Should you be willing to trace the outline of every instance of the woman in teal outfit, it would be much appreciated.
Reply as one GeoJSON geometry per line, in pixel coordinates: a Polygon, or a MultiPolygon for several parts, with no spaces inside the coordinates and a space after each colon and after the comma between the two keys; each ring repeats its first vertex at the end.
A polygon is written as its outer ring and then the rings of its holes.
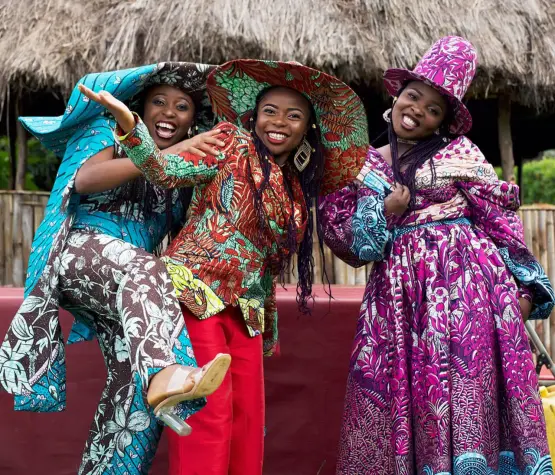
{"type": "MultiPolygon", "coordinates": [[[[148,473],[163,428],[150,406],[157,406],[156,415],[183,436],[191,431],[184,420],[204,405],[203,397],[218,387],[229,365],[229,355],[219,355],[201,370],[197,369],[189,338],[173,287],[163,264],[151,254],[172,231],[181,227],[188,201],[187,192],[168,192],[149,185],[113,141],[114,122],[75,88],[70,98],[65,114],[56,118],[25,118],[21,121],[43,144],[63,158],[44,218],[35,236],[28,271],[24,302],[12,323],[0,350],[0,382],[5,390],[15,395],[15,409],[42,412],[59,411],[65,409],[65,366],[64,347],[58,317],[59,305],[70,311],[77,318],[69,342],[97,337],[106,363],[108,378],[92,425],[79,474],[148,473]]],[[[107,90],[124,101],[130,101],[150,118],[149,132],[162,150],[175,152],[186,150],[202,155],[220,142],[212,131],[181,142],[197,128],[211,127],[211,111],[204,96],[206,76],[214,67],[187,63],[163,63],[128,70],[86,75],[80,82],[96,90],[107,90]]]]}

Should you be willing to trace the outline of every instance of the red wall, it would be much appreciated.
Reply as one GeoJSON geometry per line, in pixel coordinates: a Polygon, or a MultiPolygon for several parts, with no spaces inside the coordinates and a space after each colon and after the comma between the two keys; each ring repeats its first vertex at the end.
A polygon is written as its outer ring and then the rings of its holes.
{"type": "MultiPolygon", "coordinates": [[[[363,291],[361,287],[333,287],[331,307],[322,288],[318,286],[316,306],[312,316],[299,316],[296,309],[294,288],[278,289],[278,305],[280,320],[281,354],[266,360],[267,428],[264,475],[334,475],[335,458],[351,344],[363,291]]],[[[67,346],[67,411],[55,414],[44,414],[13,412],[11,395],[0,392],[0,474],[5,475],[25,475],[35,473],[43,475],[74,475],[79,465],[82,450],[105,379],[105,371],[99,348],[96,341],[67,346]]],[[[22,299],[22,289],[0,288],[0,334],[2,338],[22,299]]],[[[163,436],[151,473],[161,475],[166,473],[167,444],[163,436]]],[[[70,331],[71,317],[62,311],[62,325],[65,335],[70,331]]]]}

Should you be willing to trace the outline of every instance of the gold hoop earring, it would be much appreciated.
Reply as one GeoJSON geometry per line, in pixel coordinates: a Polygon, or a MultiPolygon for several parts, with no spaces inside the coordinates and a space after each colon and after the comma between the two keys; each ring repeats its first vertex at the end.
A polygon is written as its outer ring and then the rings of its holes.
{"type": "Polygon", "coordinates": [[[311,154],[313,150],[309,142],[305,137],[299,146],[294,156],[294,163],[298,171],[301,172],[307,167],[310,161],[311,154]]]}

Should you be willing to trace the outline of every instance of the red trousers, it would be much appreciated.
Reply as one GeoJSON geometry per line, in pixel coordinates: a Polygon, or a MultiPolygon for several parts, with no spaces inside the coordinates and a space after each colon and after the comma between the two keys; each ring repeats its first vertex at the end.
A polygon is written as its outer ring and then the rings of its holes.
{"type": "Polygon", "coordinates": [[[192,314],[182,304],[182,310],[198,364],[202,366],[215,357],[217,353],[229,353],[232,358],[231,366],[221,386],[208,398],[206,407],[188,419],[192,432],[191,436],[181,437],[171,431],[167,431],[169,442],[169,475],[261,475],[263,462],[264,424],[264,389],[262,351],[262,337],[249,337],[240,309],[230,306],[220,313],[205,320],[200,320],[192,314]]]}

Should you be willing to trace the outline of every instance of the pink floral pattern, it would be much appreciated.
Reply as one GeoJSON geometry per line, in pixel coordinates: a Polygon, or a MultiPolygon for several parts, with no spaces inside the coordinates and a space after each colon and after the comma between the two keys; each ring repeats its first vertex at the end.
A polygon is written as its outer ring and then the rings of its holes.
{"type": "Polygon", "coordinates": [[[463,38],[455,36],[447,36],[439,40],[426,52],[413,71],[399,68],[388,69],[384,75],[385,86],[391,95],[396,95],[405,83],[412,80],[421,81],[434,88],[444,95],[451,105],[455,116],[450,128],[452,134],[462,134],[468,132],[472,125],[472,119],[470,113],[461,101],[472,81],[477,67],[477,55],[476,51],[470,42],[463,38]]]}
{"type": "MultiPolygon", "coordinates": [[[[418,169],[416,210],[400,218],[388,218],[383,233],[389,233],[389,249],[385,246],[381,260],[375,264],[364,295],[352,352],[337,470],[340,475],[407,475],[415,473],[429,475],[553,474],[534,366],[519,307],[520,285],[532,294],[538,319],[553,309],[553,290],[524,244],[515,211],[518,206],[518,188],[500,181],[479,150],[466,137],[460,137],[434,157],[437,178],[433,187],[429,162],[418,169]],[[523,270],[518,283],[500,249],[505,249],[516,269],[526,269],[533,279],[523,270]]],[[[359,178],[360,182],[326,197],[319,207],[326,243],[344,259],[355,265],[364,264],[356,237],[356,225],[347,218],[361,212],[356,206],[373,194],[379,201],[384,181],[393,184],[392,170],[377,151],[371,148],[359,178]]]]}

